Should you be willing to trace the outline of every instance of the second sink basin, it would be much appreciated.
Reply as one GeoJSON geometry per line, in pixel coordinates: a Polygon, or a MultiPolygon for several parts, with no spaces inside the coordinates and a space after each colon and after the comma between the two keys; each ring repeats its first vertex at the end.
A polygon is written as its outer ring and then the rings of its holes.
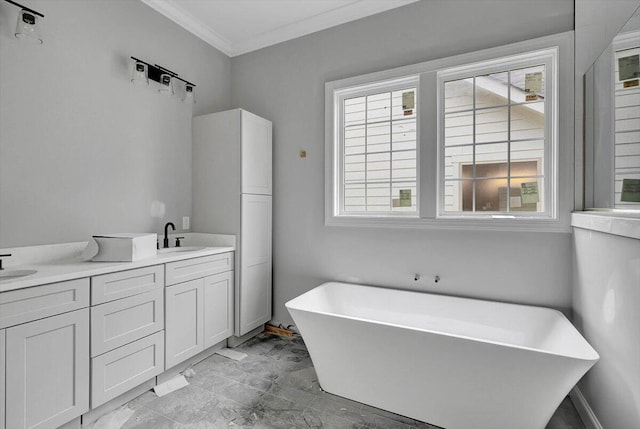
{"type": "Polygon", "coordinates": [[[36,270],[13,270],[9,269],[0,271],[0,281],[16,280],[15,279],[34,274],[38,271],[36,270]]]}
{"type": "Polygon", "coordinates": [[[189,252],[202,250],[206,248],[207,247],[189,246],[185,246],[183,247],[179,247],[167,248],[159,249],[158,252],[160,254],[170,253],[183,252],[189,252]]]}

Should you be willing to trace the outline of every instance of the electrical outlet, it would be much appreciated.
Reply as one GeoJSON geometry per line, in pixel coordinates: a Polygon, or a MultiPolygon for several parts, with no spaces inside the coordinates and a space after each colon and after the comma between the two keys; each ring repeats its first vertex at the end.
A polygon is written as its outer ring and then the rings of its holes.
{"type": "Polygon", "coordinates": [[[190,228],[190,217],[188,216],[184,216],[182,219],[182,229],[185,230],[189,230],[190,228]]]}

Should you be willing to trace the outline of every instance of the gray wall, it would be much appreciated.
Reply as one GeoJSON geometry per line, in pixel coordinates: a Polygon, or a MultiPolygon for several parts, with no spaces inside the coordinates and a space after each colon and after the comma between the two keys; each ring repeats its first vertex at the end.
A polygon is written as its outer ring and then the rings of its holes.
{"type": "Polygon", "coordinates": [[[85,240],[92,233],[123,231],[157,231],[161,223],[170,220],[181,226],[181,217],[191,213],[191,116],[230,108],[230,59],[137,0],[33,1],[27,4],[46,15],[42,21],[45,43],[39,47],[23,43],[13,37],[19,8],[0,1],[0,243],[4,247],[85,240]],[[165,66],[197,84],[195,107],[159,95],[151,88],[138,88],[130,84],[129,59],[131,55],[165,66]],[[167,209],[165,218],[161,220],[150,217],[150,205],[153,200],[164,201],[167,209]]]}
{"type": "MultiPolygon", "coordinates": [[[[640,354],[638,327],[640,296],[638,292],[638,272],[639,244],[637,240],[595,232],[588,232],[576,229],[574,237],[573,262],[574,268],[572,293],[574,322],[586,338],[600,354],[601,359],[585,376],[579,385],[582,392],[604,428],[619,428],[634,427],[640,419],[640,389],[638,375],[640,371],[640,354]]],[[[576,0],[575,40],[576,44],[576,112],[582,111],[582,95],[583,75],[620,30],[640,4],[640,0],[576,0]]],[[[576,114],[576,148],[582,147],[582,117],[576,114]]],[[[578,152],[576,162],[579,167],[582,159],[578,152]]]]}
{"type": "Polygon", "coordinates": [[[411,288],[492,299],[540,304],[566,308],[570,307],[571,235],[563,233],[528,233],[324,227],[324,82],[524,40],[573,29],[573,0],[536,1],[536,8],[526,1],[479,0],[431,1],[425,0],[394,10],[244,55],[232,59],[232,103],[274,121],[274,322],[288,324],[291,320],[284,307],[286,301],[329,279],[411,288]],[[423,281],[416,285],[412,277],[415,272],[423,273],[423,281]],[[443,279],[436,287],[430,279],[437,273],[443,279]],[[300,149],[307,149],[307,158],[297,157],[300,149]]]}

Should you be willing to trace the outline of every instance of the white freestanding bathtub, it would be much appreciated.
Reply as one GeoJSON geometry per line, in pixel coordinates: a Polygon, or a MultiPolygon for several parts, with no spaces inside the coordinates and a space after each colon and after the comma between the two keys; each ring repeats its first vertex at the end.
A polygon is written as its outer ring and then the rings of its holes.
{"type": "Polygon", "coordinates": [[[307,345],[321,386],[327,392],[449,429],[543,429],[565,396],[600,357],[561,313],[551,309],[332,282],[323,284],[285,304],[307,345]]]}

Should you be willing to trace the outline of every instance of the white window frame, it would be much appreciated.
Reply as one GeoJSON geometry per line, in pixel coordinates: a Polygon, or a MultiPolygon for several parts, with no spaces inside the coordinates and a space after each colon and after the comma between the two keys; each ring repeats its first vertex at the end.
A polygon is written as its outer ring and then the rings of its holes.
{"type": "Polygon", "coordinates": [[[325,225],[331,227],[366,227],[468,230],[554,232],[571,233],[570,215],[574,207],[574,82],[573,31],[512,44],[367,74],[325,82],[325,225]],[[437,91],[438,87],[438,72],[450,69],[554,48],[557,48],[557,76],[555,116],[557,116],[556,139],[553,166],[556,172],[553,185],[555,189],[554,208],[552,216],[502,217],[498,216],[484,217],[444,217],[438,216],[438,199],[440,176],[438,169],[439,155],[437,91]],[[337,150],[335,138],[339,114],[335,106],[335,93],[344,89],[419,75],[418,145],[419,193],[417,201],[419,216],[341,216],[336,208],[336,187],[339,187],[336,162],[337,150]]]}
{"type": "Polygon", "coordinates": [[[420,211],[420,204],[418,196],[420,195],[420,147],[419,130],[420,94],[419,76],[414,75],[371,83],[352,87],[348,87],[337,90],[333,92],[335,110],[336,114],[334,132],[334,140],[336,148],[334,159],[334,172],[335,176],[333,180],[335,187],[333,192],[334,198],[333,204],[335,216],[359,218],[418,218],[420,211]],[[360,212],[344,212],[344,198],[343,193],[344,185],[344,101],[347,99],[387,92],[391,92],[416,87],[415,111],[419,113],[416,116],[416,211],[408,211],[360,212]]]}
{"type": "Polygon", "coordinates": [[[438,186],[437,217],[445,219],[466,219],[470,218],[479,219],[557,219],[557,205],[558,185],[557,181],[558,165],[557,161],[558,157],[558,99],[557,94],[558,76],[557,72],[558,48],[552,47],[547,49],[536,51],[474,63],[446,69],[438,72],[437,95],[438,123],[438,186]],[[543,196],[544,212],[492,212],[488,213],[478,212],[446,212],[444,206],[445,174],[444,170],[445,154],[445,141],[444,86],[446,82],[530,67],[545,65],[545,89],[544,106],[545,124],[544,147],[543,196]]]}

